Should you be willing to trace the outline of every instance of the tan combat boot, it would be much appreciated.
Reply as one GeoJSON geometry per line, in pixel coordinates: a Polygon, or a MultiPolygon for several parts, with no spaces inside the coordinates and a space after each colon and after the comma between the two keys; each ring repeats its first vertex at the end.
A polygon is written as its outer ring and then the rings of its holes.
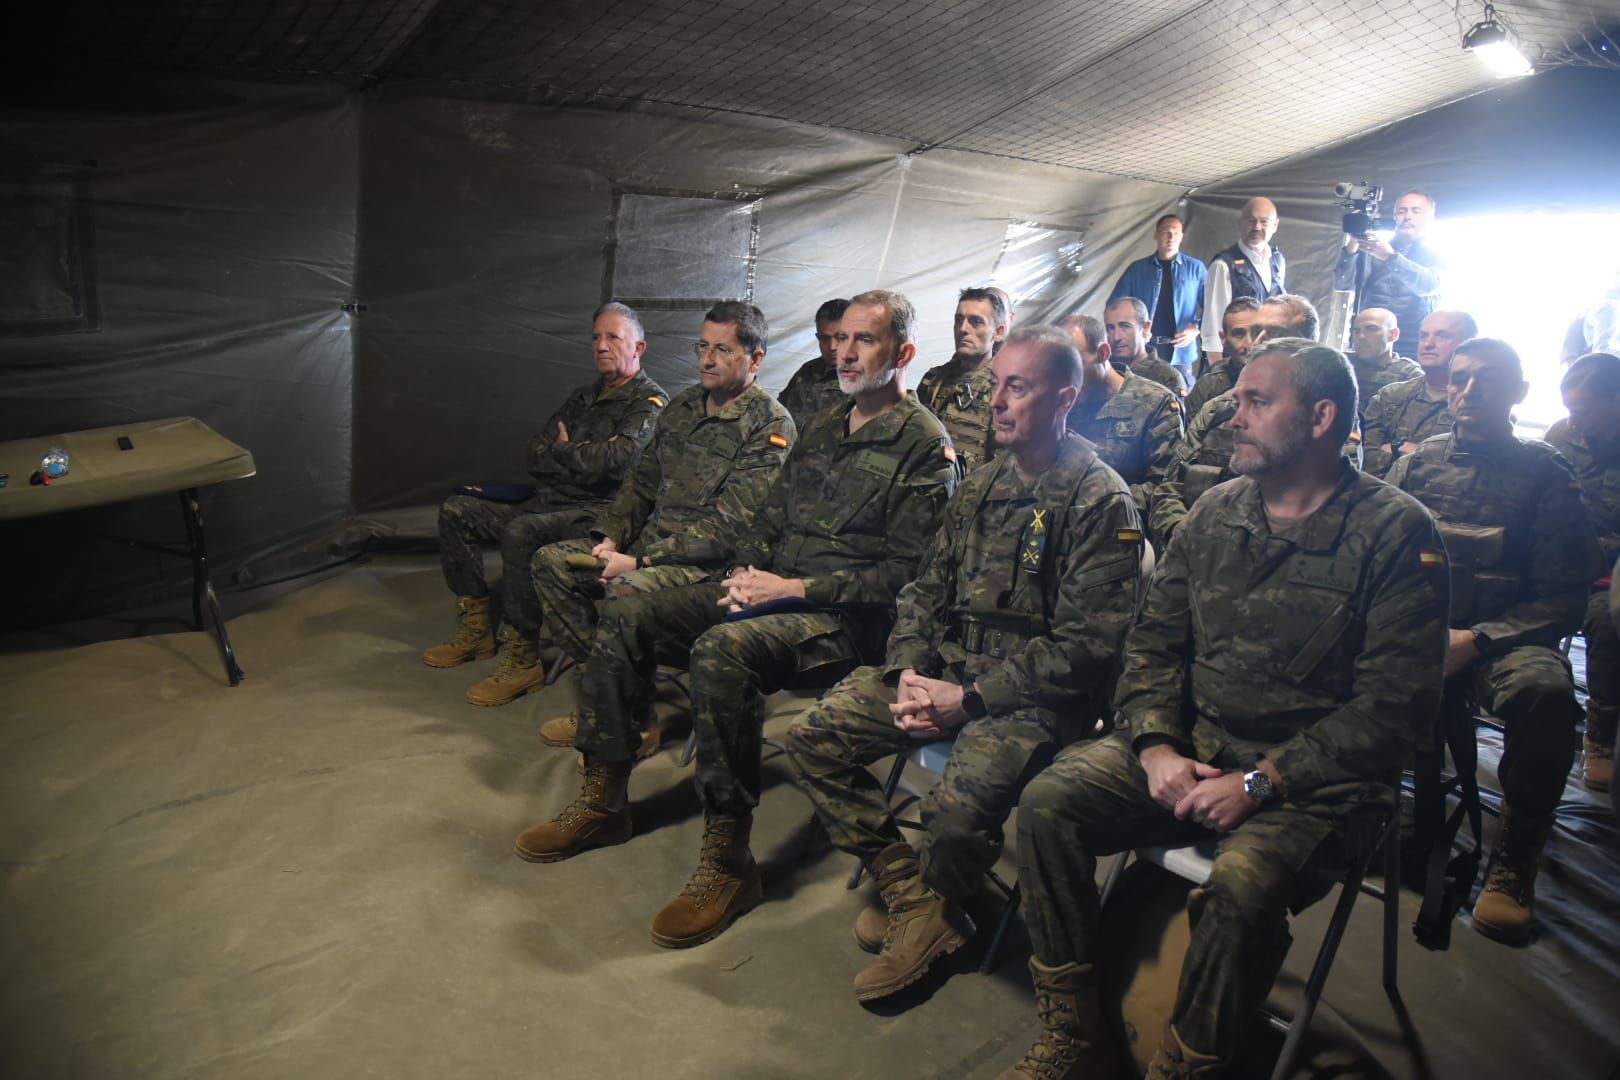
{"type": "Polygon", "coordinates": [[[970,917],[956,904],[938,894],[921,881],[918,858],[906,842],[890,845],[875,860],[871,870],[880,889],[887,912],[887,923],[879,957],[855,976],[854,985],[857,1001],[868,1001],[885,997],[917,981],[935,960],[956,950],[970,938],[975,929],[970,917]]]}
{"type": "Polygon", "coordinates": [[[1583,738],[1583,755],[1582,770],[1584,782],[1589,790],[1596,792],[1606,792],[1610,789],[1613,765],[1612,760],[1614,754],[1613,737],[1607,743],[1594,740],[1589,726],[1587,734],[1583,738]]]}
{"type": "Polygon", "coordinates": [[[488,597],[458,597],[458,622],[455,634],[445,643],[431,647],[421,654],[422,662],[436,668],[449,668],[474,660],[488,659],[494,655],[496,644],[489,617],[490,601],[488,597]]]}
{"type": "Polygon", "coordinates": [[[1491,870],[1483,890],[1474,907],[1472,916],[1475,929],[1489,937],[1510,944],[1521,943],[1528,937],[1533,919],[1534,884],[1543,847],[1551,831],[1555,818],[1553,814],[1534,817],[1517,813],[1505,801],[1502,805],[1501,825],[1492,849],[1491,870]]]}
{"type": "Polygon", "coordinates": [[[1045,1029],[1042,1038],[1034,1044],[1019,1063],[999,1076],[998,1080],[1074,1080],[1115,1077],[1123,1073],[1121,1058],[1109,1032],[1101,1010],[1098,977],[1094,965],[1074,963],[1048,967],[1031,958],[1029,965],[1036,993],[1037,1009],[1045,1029]]]}
{"type": "Polygon", "coordinates": [[[507,704],[526,693],[545,686],[545,669],[539,658],[537,637],[530,637],[508,624],[502,628],[501,635],[503,647],[500,662],[492,675],[474,684],[468,689],[466,697],[469,703],[482,706],[499,706],[507,704]]]}
{"type": "Polygon", "coordinates": [[[1223,1070],[1219,1058],[1194,1051],[1183,1043],[1172,1025],[1167,1025],[1157,1050],[1148,1067],[1146,1080],[1191,1080],[1195,1078],[1219,1076],[1223,1070]]]}
{"type": "Polygon", "coordinates": [[[880,897],[871,897],[863,907],[857,918],[854,928],[854,937],[858,946],[867,953],[876,954],[881,951],[888,924],[887,912],[880,897]]]}
{"type": "Polygon", "coordinates": [[[666,948],[683,948],[705,943],[726,930],[732,922],[763,901],[760,873],[749,849],[752,815],[737,817],[706,816],[702,850],[697,869],[680,894],[656,914],[651,923],[651,940],[666,948]]]}
{"type": "Polygon", "coordinates": [[[520,834],[515,845],[516,853],[528,862],[557,862],[586,850],[625,843],[632,835],[632,822],[627,806],[628,783],[631,770],[631,762],[595,762],[587,768],[579,796],[554,819],[531,827],[520,834]]]}

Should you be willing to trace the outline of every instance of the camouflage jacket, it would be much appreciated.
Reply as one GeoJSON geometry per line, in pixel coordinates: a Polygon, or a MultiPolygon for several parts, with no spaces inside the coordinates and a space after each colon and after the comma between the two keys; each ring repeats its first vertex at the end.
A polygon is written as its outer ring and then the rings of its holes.
{"type": "Polygon", "coordinates": [[[990,403],[993,387],[990,361],[986,360],[969,372],[954,356],[950,361],[929,370],[919,383],[916,395],[921,404],[938,418],[950,436],[963,472],[971,471],[986,462],[994,453],[992,417],[990,403]]]}
{"type": "Polygon", "coordinates": [[[1571,465],[1580,487],[1581,500],[1594,527],[1605,555],[1605,564],[1611,564],[1620,554],[1620,438],[1601,441],[1574,432],[1566,418],[1555,422],[1546,432],[1545,441],[1559,451],[1571,465]]]}
{"type": "Polygon", "coordinates": [[[796,430],[784,407],[755,384],[711,417],[705,411],[708,395],[701,385],[693,385],[676,396],[659,418],[651,442],[611,503],[596,516],[593,532],[613,539],[622,552],[648,556],[650,564],[671,563],[701,567],[723,567],[728,563],[738,534],[752,527],[757,508],[779,473],[796,430]]]}
{"type": "Polygon", "coordinates": [[[946,507],[943,522],[913,582],[899,592],[897,621],[888,642],[886,667],[891,678],[909,667],[937,678],[949,673],[964,683],[973,678],[991,716],[1028,708],[1064,709],[1090,694],[1094,703],[1117,665],[1118,653],[1134,612],[1141,539],[1140,519],[1121,482],[1084,439],[1070,435],[1052,467],[1029,484],[1018,476],[1011,453],[1004,452],[970,475],[946,507]]]}
{"type": "Polygon", "coordinates": [[[528,470],[538,483],[538,497],[548,502],[603,502],[612,497],[631,465],[651,436],[655,420],[668,401],[668,395],[642,370],[623,385],[605,388],[601,379],[575,389],[530,442],[528,449],[528,470]],[[568,442],[557,442],[559,420],[568,428],[568,442]]]}
{"type": "Polygon", "coordinates": [[[1437,399],[1428,391],[1426,379],[1422,376],[1384,386],[1363,406],[1364,470],[1377,476],[1385,476],[1400,453],[1398,448],[1407,442],[1418,444],[1433,436],[1448,432],[1453,424],[1447,398],[1443,390],[1437,399]],[[1379,449],[1385,445],[1391,446],[1390,452],[1379,449]]]}
{"type": "Polygon", "coordinates": [[[1435,515],[1444,538],[1452,576],[1451,626],[1483,633],[1482,652],[1490,657],[1520,645],[1552,646],[1581,626],[1592,581],[1605,571],[1593,526],[1588,518],[1569,464],[1548,444],[1509,437],[1487,443],[1460,443],[1449,433],[1426,440],[1417,451],[1396,461],[1387,481],[1416,497],[1435,515]]]}
{"type": "Polygon", "coordinates": [[[1180,397],[1186,393],[1187,388],[1179,370],[1150,352],[1127,364],[1115,364],[1121,370],[1151,380],[1165,387],[1180,397]]]}
{"type": "Polygon", "coordinates": [[[1154,489],[1166,478],[1183,435],[1181,400],[1175,394],[1154,381],[1127,373],[1125,383],[1117,394],[1099,401],[1077,400],[1068,415],[1068,428],[1086,438],[1095,446],[1100,457],[1129,485],[1130,493],[1140,513],[1146,515],[1154,489]]]}
{"type": "MultiPolygon", "coordinates": [[[[1149,512],[1150,530],[1157,544],[1164,544],[1200,496],[1211,488],[1235,477],[1229,466],[1235,442],[1229,422],[1237,411],[1237,398],[1230,391],[1208,401],[1191,420],[1164,480],[1155,490],[1149,512]]],[[[1362,437],[1358,420],[1345,444],[1344,453],[1353,465],[1360,467],[1362,437]]]]}
{"type": "Polygon", "coordinates": [[[1184,403],[1185,416],[1190,419],[1197,416],[1207,402],[1232,390],[1241,371],[1242,364],[1229,359],[1225,363],[1212,368],[1200,377],[1189,392],[1184,403]]]}
{"type": "Polygon", "coordinates": [[[818,356],[804,363],[791,377],[777,399],[790,414],[797,428],[803,429],[811,416],[848,400],[840,385],[837,364],[828,364],[818,356]]]}
{"type": "Polygon", "coordinates": [[[1337,488],[1324,504],[1304,519],[1271,526],[1256,482],[1247,476],[1216,487],[1194,506],[1156,567],[1142,618],[1127,639],[1116,701],[1138,746],[1148,736],[1167,736],[1193,757],[1229,768],[1251,768],[1262,756],[1275,763],[1289,801],[1388,801],[1388,793],[1366,785],[1391,783],[1439,706],[1447,635],[1448,582],[1439,535],[1431,517],[1415,500],[1343,463],[1337,488]]]}
{"type": "Polygon", "coordinates": [[[807,599],[820,606],[842,609],[863,622],[863,643],[879,651],[890,626],[895,595],[914,575],[918,563],[936,531],[943,506],[956,487],[955,453],[939,421],[908,395],[891,411],[869,421],[853,434],[846,432],[850,405],[816,414],[799,437],[759,510],[756,527],[739,537],[734,561],[805,581],[807,599]]]}
{"type": "Polygon", "coordinates": [[[1400,356],[1393,356],[1388,363],[1364,361],[1353,353],[1347,354],[1358,386],[1358,412],[1363,418],[1363,427],[1367,410],[1373,397],[1384,388],[1423,375],[1423,369],[1413,361],[1400,356]]]}

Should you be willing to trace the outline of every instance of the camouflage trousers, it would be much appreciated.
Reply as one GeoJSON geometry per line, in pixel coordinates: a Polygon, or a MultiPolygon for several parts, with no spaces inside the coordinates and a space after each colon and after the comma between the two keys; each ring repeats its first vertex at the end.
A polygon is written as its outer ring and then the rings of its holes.
{"type": "Polygon", "coordinates": [[[616,578],[607,586],[601,584],[595,571],[574,569],[565,562],[570,555],[588,554],[595,545],[591,539],[571,539],[544,546],[534,553],[530,566],[530,575],[538,601],[541,625],[545,638],[582,664],[588,660],[597,624],[597,604],[610,596],[629,596],[698,582],[710,575],[702,569],[677,565],[662,565],[637,569],[616,578]]]}
{"type": "Polygon", "coordinates": [[[1586,648],[1586,680],[1588,695],[1586,710],[1587,735],[1592,741],[1604,747],[1615,744],[1617,721],[1620,717],[1620,637],[1610,613],[1610,595],[1607,587],[1593,592],[1583,626],[1586,648]]]}
{"type": "Polygon", "coordinates": [[[1570,662],[1555,649],[1543,646],[1520,646],[1481,661],[1458,678],[1471,678],[1474,701],[1504,724],[1503,749],[1497,769],[1504,800],[1524,815],[1539,816],[1555,811],[1574,761],[1576,728],[1582,714],[1574,693],[1570,662]]]}
{"type": "Polygon", "coordinates": [[[765,710],[762,695],[787,687],[810,688],[830,685],[857,663],[856,644],[839,615],[831,613],[773,614],[729,623],[719,602],[725,593],[714,581],[640,595],[608,598],[600,604],[597,631],[582,679],[577,748],[594,760],[629,761],[637,746],[637,733],[650,718],[656,666],[661,663],[690,668],[693,724],[698,739],[695,780],[705,810],[730,817],[750,813],[758,801],[761,784],[761,744],[765,710]]]}
{"type": "MultiPolygon", "coordinates": [[[[942,895],[960,901],[972,897],[1002,851],[1004,824],[1026,783],[1049,763],[1063,742],[1063,724],[1047,710],[1022,710],[1006,716],[970,721],[958,730],[945,773],[921,800],[922,837],[918,847],[923,881],[942,895]]],[[[862,666],[820,700],[805,721],[790,728],[789,747],[797,778],[835,846],[870,863],[888,846],[903,840],[881,787],[867,767],[880,759],[912,751],[920,742],[896,727],[888,707],[898,698],[883,681],[881,668],[862,666]]]]}
{"type": "MultiPolygon", "coordinates": [[[[1362,857],[1377,839],[1377,815],[1324,803],[1285,803],[1260,809],[1220,839],[1210,878],[1188,895],[1191,934],[1171,1021],[1188,1047],[1230,1061],[1242,1033],[1265,999],[1291,943],[1286,913],[1298,912],[1325,896],[1342,876],[1348,859],[1362,857]]],[[[1035,955],[1045,965],[1097,960],[1100,897],[1095,883],[1096,857],[1139,847],[1196,840],[1213,834],[1192,822],[1181,821],[1150,798],[1146,775],[1123,733],[1063,750],[1051,767],[1028,784],[1019,803],[1017,849],[1023,913],[1035,955]]]]}
{"type": "Polygon", "coordinates": [[[530,574],[530,562],[536,550],[553,542],[588,535],[594,512],[589,504],[555,509],[536,499],[520,504],[506,504],[465,495],[454,495],[440,505],[438,520],[442,568],[448,585],[457,596],[484,597],[490,593],[485,579],[482,547],[499,545],[503,557],[501,618],[531,635],[539,625],[540,611],[530,574]]]}

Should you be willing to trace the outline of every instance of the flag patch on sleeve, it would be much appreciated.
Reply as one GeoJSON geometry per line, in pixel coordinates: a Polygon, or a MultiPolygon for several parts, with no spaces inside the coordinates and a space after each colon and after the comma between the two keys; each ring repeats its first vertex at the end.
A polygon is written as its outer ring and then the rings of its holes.
{"type": "Polygon", "coordinates": [[[947,460],[953,463],[956,461],[957,457],[953,447],[948,445],[943,448],[943,453],[947,460]]]}
{"type": "Polygon", "coordinates": [[[772,434],[767,438],[771,445],[780,448],[786,448],[788,445],[788,440],[784,435],[778,434],[772,434]]]}
{"type": "Polygon", "coordinates": [[[648,400],[660,408],[664,407],[666,403],[662,397],[658,395],[649,395],[648,400]]]}
{"type": "Polygon", "coordinates": [[[1125,528],[1117,530],[1116,535],[1117,541],[1122,544],[1137,544],[1141,542],[1143,538],[1142,530],[1125,528]]]}
{"type": "Polygon", "coordinates": [[[1446,566],[1446,556],[1442,550],[1431,548],[1421,548],[1420,553],[1420,565],[1426,568],[1437,568],[1446,566]]]}

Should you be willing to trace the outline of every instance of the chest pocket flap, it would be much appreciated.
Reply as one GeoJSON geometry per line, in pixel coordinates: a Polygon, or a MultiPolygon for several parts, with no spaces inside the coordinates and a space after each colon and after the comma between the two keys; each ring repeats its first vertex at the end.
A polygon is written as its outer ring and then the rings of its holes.
{"type": "Polygon", "coordinates": [[[1483,569],[1494,567],[1501,562],[1505,547],[1505,529],[1501,526],[1482,526],[1455,522],[1439,521],[1437,526],[1446,547],[1449,560],[1454,568],[1483,569]]]}

